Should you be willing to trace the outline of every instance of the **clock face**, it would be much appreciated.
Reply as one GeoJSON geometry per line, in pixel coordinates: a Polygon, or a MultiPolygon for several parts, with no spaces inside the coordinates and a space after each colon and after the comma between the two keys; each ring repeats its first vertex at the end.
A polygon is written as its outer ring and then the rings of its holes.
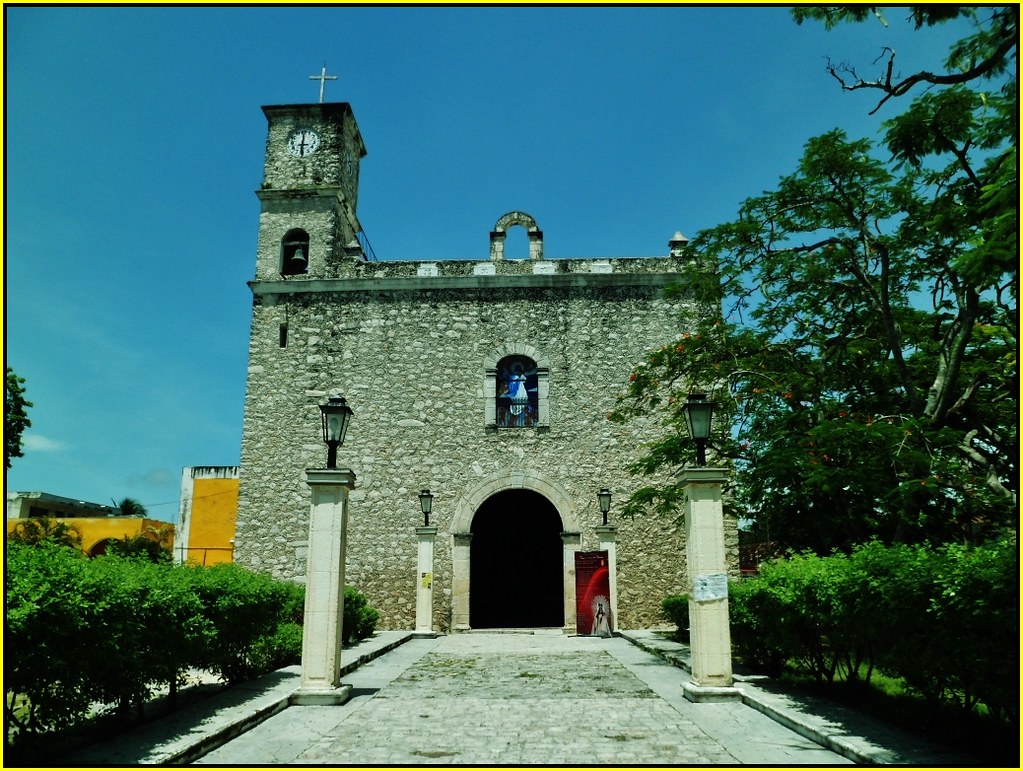
{"type": "Polygon", "coordinates": [[[318,149],[320,142],[320,137],[314,130],[306,128],[294,130],[289,136],[287,142],[287,148],[290,154],[297,157],[305,157],[311,155],[318,149]]]}

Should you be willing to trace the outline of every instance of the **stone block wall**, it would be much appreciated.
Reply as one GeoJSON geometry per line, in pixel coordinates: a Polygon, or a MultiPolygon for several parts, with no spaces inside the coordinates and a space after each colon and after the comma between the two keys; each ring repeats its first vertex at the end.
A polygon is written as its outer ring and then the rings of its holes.
{"type": "MultiPolygon", "coordinates": [[[[434,626],[442,632],[451,629],[453,516],[458,502],[501,474],[527,473],[560,491],[563,525],[579,529],[582,551],[598,548],[594,527],[602,523],[595,492],[608,486],[614,494],[610,523],[618,526],[619,627],[663,625],[658,606],[665,595],[685,592],[684,534],[681,523],[652,515],[622,521],[614,508],[648,480],[633,476],[626,469],[659,430],[650,420],[615,426],[606,419],[633,368],[650,350],[671,341],[698,309],[685,299],[665,300],[662,292],[679,264],[670,259],[492,261],[492,276],[479,272],[478,263],[335,262],[329,278],[252,282],[255,296],[243,438],[235,560],[283,578],[304,579],[310,497],[303,470],[324,465],[326,452],[320,436],[319,405],[332,393],[342,393],[355,412],[345,444],[338,451],[338,467],[352,468],[357,478],[350,502],[347,582],[363,591],[381,614],[380,628],[415,628],[418,490],[428,487],[435,495],[431,525],[438,526],[434,580],[434,626]],[[516,346],[529,346],[549,361],[549,427],[500,429],[486,424],[484,362],[516,346]]],[[[727,524],[727,550],[737,576],[738,548],[734,522],[727,524]]]]}

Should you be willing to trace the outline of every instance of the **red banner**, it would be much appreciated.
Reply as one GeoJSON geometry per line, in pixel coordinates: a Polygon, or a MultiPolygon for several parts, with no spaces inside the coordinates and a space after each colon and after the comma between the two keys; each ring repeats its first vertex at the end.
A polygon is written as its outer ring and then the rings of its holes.
{"type": "Polygon", "coordinates": [[[577,616],[577,634],[584,635],[610,636],[614,626],[611,610],[608,559],[608,551],[577,552],[575,556],[577,616]]]}

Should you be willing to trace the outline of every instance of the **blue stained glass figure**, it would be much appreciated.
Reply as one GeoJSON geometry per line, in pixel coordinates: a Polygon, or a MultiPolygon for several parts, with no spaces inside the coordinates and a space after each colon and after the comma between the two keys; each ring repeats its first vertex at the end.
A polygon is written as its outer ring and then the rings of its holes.
{"type": "Polygon", "coordinates": [[[537,424],[537,371],[535,363],[527,357],[515,356],[502,359],[498,366],[497,425],[503,427],[530,427],[537,424]]]}

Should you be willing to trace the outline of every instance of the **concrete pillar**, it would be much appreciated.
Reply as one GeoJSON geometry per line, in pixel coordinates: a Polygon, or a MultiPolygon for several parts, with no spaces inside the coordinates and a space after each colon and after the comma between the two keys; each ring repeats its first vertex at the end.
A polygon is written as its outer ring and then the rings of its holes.
{"type": "Polygon", "coordinates": [[[561,534],[563,545],[564,605],[564,625],[563,629],[566,634],[575,634],[577,622],[576,587],[575,555],[581,546],[581,533],[564,531],[561,534]]]}
{"type": "Polygon", "coordinates": [[[685,468],[678,476],[678,483],[683,489],[689,600],[692,682],[683,686],[685,696],[692,701],[720,701],[740,698],[741,694],[732,685],[731,651],[728,608],[727,568],[725,555],[723,513],[721,487],[727,476],[726,468],[685,468]]]}
{"type": "Polygon", "coordinates": [[[608,557],[609,587],[611,609],[611,632],[618,628],[617,579],[617,565],[616,544],[617,527],[612,525],[599,525],[595,528],[598,538],[599,546],[598,551],[607,551],[608,557]]]}
{"type": "Polygon", "coordinates": [[[347,700],[352,687],[341,685],[340,680],[348,509],[348,492],[354,488],[355,474],[349,469],[307,469],[305,478],[311,489],[311,500],[301,668],[301,686],[291,699],[294,704],[341,704],[347,700]]]}
{"type": "Polygon", "coordinates": [[[437,527],[433,526],[416,527],[418,541],[416,626],[415,635],[420,637],[429,636],[436,636],[433,630],[433,592],[434,550],[437,527]]]}
{"type": "Polygon", "coordinates": [[[470,545],[472,536],[471,532],[453,533],[452,558],[452,566],[453,570],[452,581],[452,631],[468,631],[470,627],[470,545]]]}

